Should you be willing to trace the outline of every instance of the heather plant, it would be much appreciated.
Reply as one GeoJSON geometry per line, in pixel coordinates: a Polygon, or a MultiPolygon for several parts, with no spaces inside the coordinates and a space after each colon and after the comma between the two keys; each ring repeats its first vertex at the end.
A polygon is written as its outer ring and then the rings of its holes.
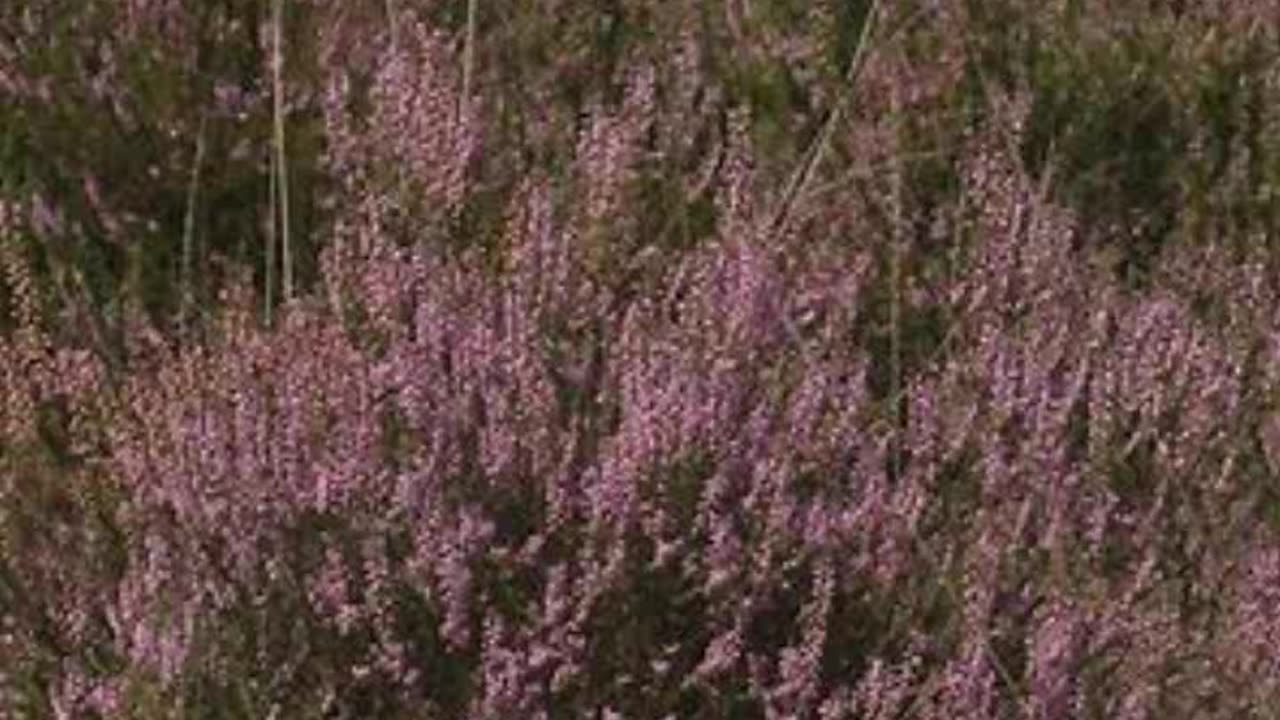
{"type": "Polygon", "coordinates": [[[289,144],[314,131],[317,147],[274,154],[275,171],[314,150],[320,219],[291,230],[315,277],[287,293],[263,269],[230,264],[200,333],[176,335],[122,296],[115,352],[101,353],[90,306],[70,301],[46,255],[75,214],[48,191],[0,205],[3,328],[0,344],[0,708],[17,717],[653,717],[870,718],[1269,717],[1280,703],[1275,678],[1277,539],[1277,298],[1264,205],[1238,199],[1268,175],[1269,134],[1256,106],[1269,89],[1227,90],[1235,67],[1267,68],[1259,35],[1221,48],[1204,76],[1188,75],[1175,27],[1258,27],[1243,9],[1166,13],[1132,47],[1118,37],[1138,16],[1117,2],[1053,35],[1058,10],[1024,11],[1010,4],[683,3],[666,17],[645,3],[618,3],[601,20],[553,1],[537,7],[568,30],[561,50],[527,7],[515,16],[540,30],[510,47],[496,7],[475,3],[314,4],[316,73],[288,77],[314,114],[308,131],[290,114],[289,144]],[[1158,125],[1200,139],[1213,162],[1135,133],[1103,142],[1110,119],[1158,125]],[[1223,96],[1203,100],[1216,125],[1168,100],[1200,82],[1223,96]],[[1160,252],[1123,244],[1124,231],[1148,240],[1159,226],[1160,252]],[[1107,187],[1154,169],[1153,189],[1107,187]],[[1149,58],[1148,75],[1124,73],[1134,54],[1149,58]],[[1141,282],[1116,264],[1141,255],[1141,282]],[[1004,38],[983,28],[998,21],[1018,29],[1004,38]],[[546,61],[522,68],[520,51],[546,61]]]}

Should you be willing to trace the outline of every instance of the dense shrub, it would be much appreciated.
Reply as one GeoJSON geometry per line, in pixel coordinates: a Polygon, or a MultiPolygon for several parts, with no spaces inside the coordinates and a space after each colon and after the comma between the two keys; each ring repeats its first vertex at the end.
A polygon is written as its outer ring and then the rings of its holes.
{"type": "Polygon", "coordinates": [[[53,2],[0,11],[0,123],[25,125],[0,155],[0,297],[0,709],[12,717],[469,717],[878,718],[1271,717],[1279,706],[1280,563],[1278,293],[1264,188],[1274,170],[1262,9],[1156,13],[1141,35],[1125,35],[1143,16],[1122,2],[1026,11],[1014,3],[676,3],[613,2],[595,10],[550,0],[505,15],[481,3],[290,3],[286,164],[297,174],[293,254],[286,254],[273,164],[269,5],[221,2],[207,15],[155,2],[63,20],[53,2]],[[129,132],[77,150],[63,136],[95,102],[143,103],[140,123],[174,123],[173,147],[209,142],[207,174],[172,159],[150,193],[128,187],[129,132]],[[150,68],[102,79],[110,93],[51,97],[40,88],[95,86],[66,53],[103,28],[122,29],[99,44],[102,61],[131,57],[150,68]],[[151,291],[114,260],[97,267],[97,246],[153,268],[151,291]],[[192,110],[198,97],[242,104],[243,125],[192,110]],[[180,61],[184,40],[208,33],[211,39],[194,67],[180,61]],[[1217,27],[1243,38],[1205,49],[1192,40],[1217,27]],[[196,224],[207,254],[186,256],[196,224]],[[249,141],[252,160],[224,150],[249,141]]]}

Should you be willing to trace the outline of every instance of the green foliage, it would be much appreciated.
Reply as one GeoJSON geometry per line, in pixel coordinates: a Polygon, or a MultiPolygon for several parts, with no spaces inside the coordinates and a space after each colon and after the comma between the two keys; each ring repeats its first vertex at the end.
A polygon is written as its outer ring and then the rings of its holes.
{"type": "Polygon", "coordinates": [[[1033,50],[1030,81],[1034,98],[1023,151],[1034,172],[1044,172],[1046,162],[1053,162],[1061,200],[1086,220],[1085,232],[1103,241],[1124,244],[1123,265],[1116,270],[1134,281],[1146,275],[1174,225],[1178,208],[1178,174],[1186,163],[1189,124],[1176,93],[1175,75],[1167,39],[1159,37],[1121,37],[1100,42],[1065,34],[1033,50]]]}

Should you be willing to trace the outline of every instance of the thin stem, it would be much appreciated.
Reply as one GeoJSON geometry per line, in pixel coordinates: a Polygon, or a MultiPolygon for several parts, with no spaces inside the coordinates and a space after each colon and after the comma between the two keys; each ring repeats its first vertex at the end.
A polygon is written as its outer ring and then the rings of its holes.
{"type": "Polygon", "coordinates": [[[386,0],[385,5],[388,21],[392,49],[394,54],[399,48],[398,35],[398,23],[394,0],[386,0]]]}
{"type": "Polygon", "coordinates": [[[194,247],[195,213],[200,177],[206,146],[205,140],[207,125],[207,116],[202,114],[196,141],[195,154],[188,191],[183,234],[181,278],[181,299],[179,325],[185,336],[192,302],[192,258],[194,247]]]}
{"type": "Polygon", "coordinates": [[[904,208],[905,170],[902,150],[904,132],[902,125],[902,103],[899,83],[894,83],[891,90],[890,109],[896,144],[892,170],[891,211],[892,233],[890,253],[890,384],[891,410],[896,440],[893,446],[892,460],[893,476],[900,479],[902,471],[902,436],[904,432],[902,410],[902,357],[901,312],[902,256],[905,239],[904,224],[904,208]]]}
{"type": "MultiPolygon", "coordinates": [[[[946,265],[946,280],[948,288],[955,287],[957,275],[959,270],[962,254],[962,249],[968,224],[968,192],[962,183],[958,193],[956,210],[954,216],[951,241],[948,251],[948,261],[946,265]]],[[[955,303],[947,301],[944,305],[946,316],[946,324],[948,328],[953,328],[959,323],[955,303]]],[[[950,341],[940,346],[941,352],[945,353],[950,351],[950,341]]],[[[948,332],[948,338],[953,336],[948,332]]]]}
{"type": "Polygon", "coordinates": [[[266,225],[266,251],[264,265],[265,286],[264,291],[264,324],[268,326],[272,325],[272,301],[274,288],[276,238],[276,204],[277,192],[276,155],[272,152],[269,157],[269,182],[268,215],[266,225]]]}
{"type": "Polygon", "coordinates": [[[771,235],[783,233],[793,204],[810,180],[817,165],[829,146],[831,137],[842,115],[846,97],[864,65],[872,29],[877,21],[880,3],[876,0],[869,10],[863,24],[858,44],[846,70],[843,84],[824,123],[805,154],[805,159],[792,175],[770,225],[771,235]]]}
{"type": "MultiPolygon", "coordinates": [[[[391,53],[396,62],[400,62],[399,24],[394,0],[386,0],[385,9],[388,19],[391,53]]],[[[409,202],[408,185],[403,163],[396,163],[395,167],[398,195],[397,200],[402,208],[409,202]]]]}
{"type": "Polygon", "coordinates": [[[272,60],[274,105],[273,110],[275,147],[277,159],[275,168],[278,175],[277,187],[279,195],[279,203],[281,230],[282,270],[282,284],[283,300],[288,303],[293,293],[293,277],[287,161],[286,157],[282,70],[284,61],[282,46],[283,0],[276,0],[273,4],[273,56],[272,60]]]}
{"type": "MultiPolygon", "coordinates": [[[[844,107],[865,64],[870,45],[871,34],[877,22],[881,4],[879,0],[874,0],[866,16],[855,51],[845,72],[844,83],[839,89],[828,116],[804,155],[804,159],[792,175],[770,223],[770,235],[776,237],[784,232],[789,221],[796,202],[811,180],[819,163],[829,148],[832,137],[839,122],[843,118],[844,107]]],[[[928,8],[923,8],[906,18],[889,32],[883,34],[882,40],[888,42],[928,13],[928,8]]]]}
{"type": "Polygon", "coordinates": [[[472,86],[474,67],[476,20],[478,0],[468,0],[467,11],[466,36],[464,52],[461,108],[464,118],[466,112],[469,108],[472,86]]]}

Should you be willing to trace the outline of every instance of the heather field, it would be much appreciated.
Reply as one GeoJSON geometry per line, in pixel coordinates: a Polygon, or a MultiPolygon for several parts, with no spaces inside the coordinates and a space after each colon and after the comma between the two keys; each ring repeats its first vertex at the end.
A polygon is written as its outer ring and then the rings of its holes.
{"type": "Polygon", "coordinates": [[[1276,0],[894,0],[0,0],[0,719],[826,720],[1267,720],[1280,717],[1280,9],[1276,0]]]}

